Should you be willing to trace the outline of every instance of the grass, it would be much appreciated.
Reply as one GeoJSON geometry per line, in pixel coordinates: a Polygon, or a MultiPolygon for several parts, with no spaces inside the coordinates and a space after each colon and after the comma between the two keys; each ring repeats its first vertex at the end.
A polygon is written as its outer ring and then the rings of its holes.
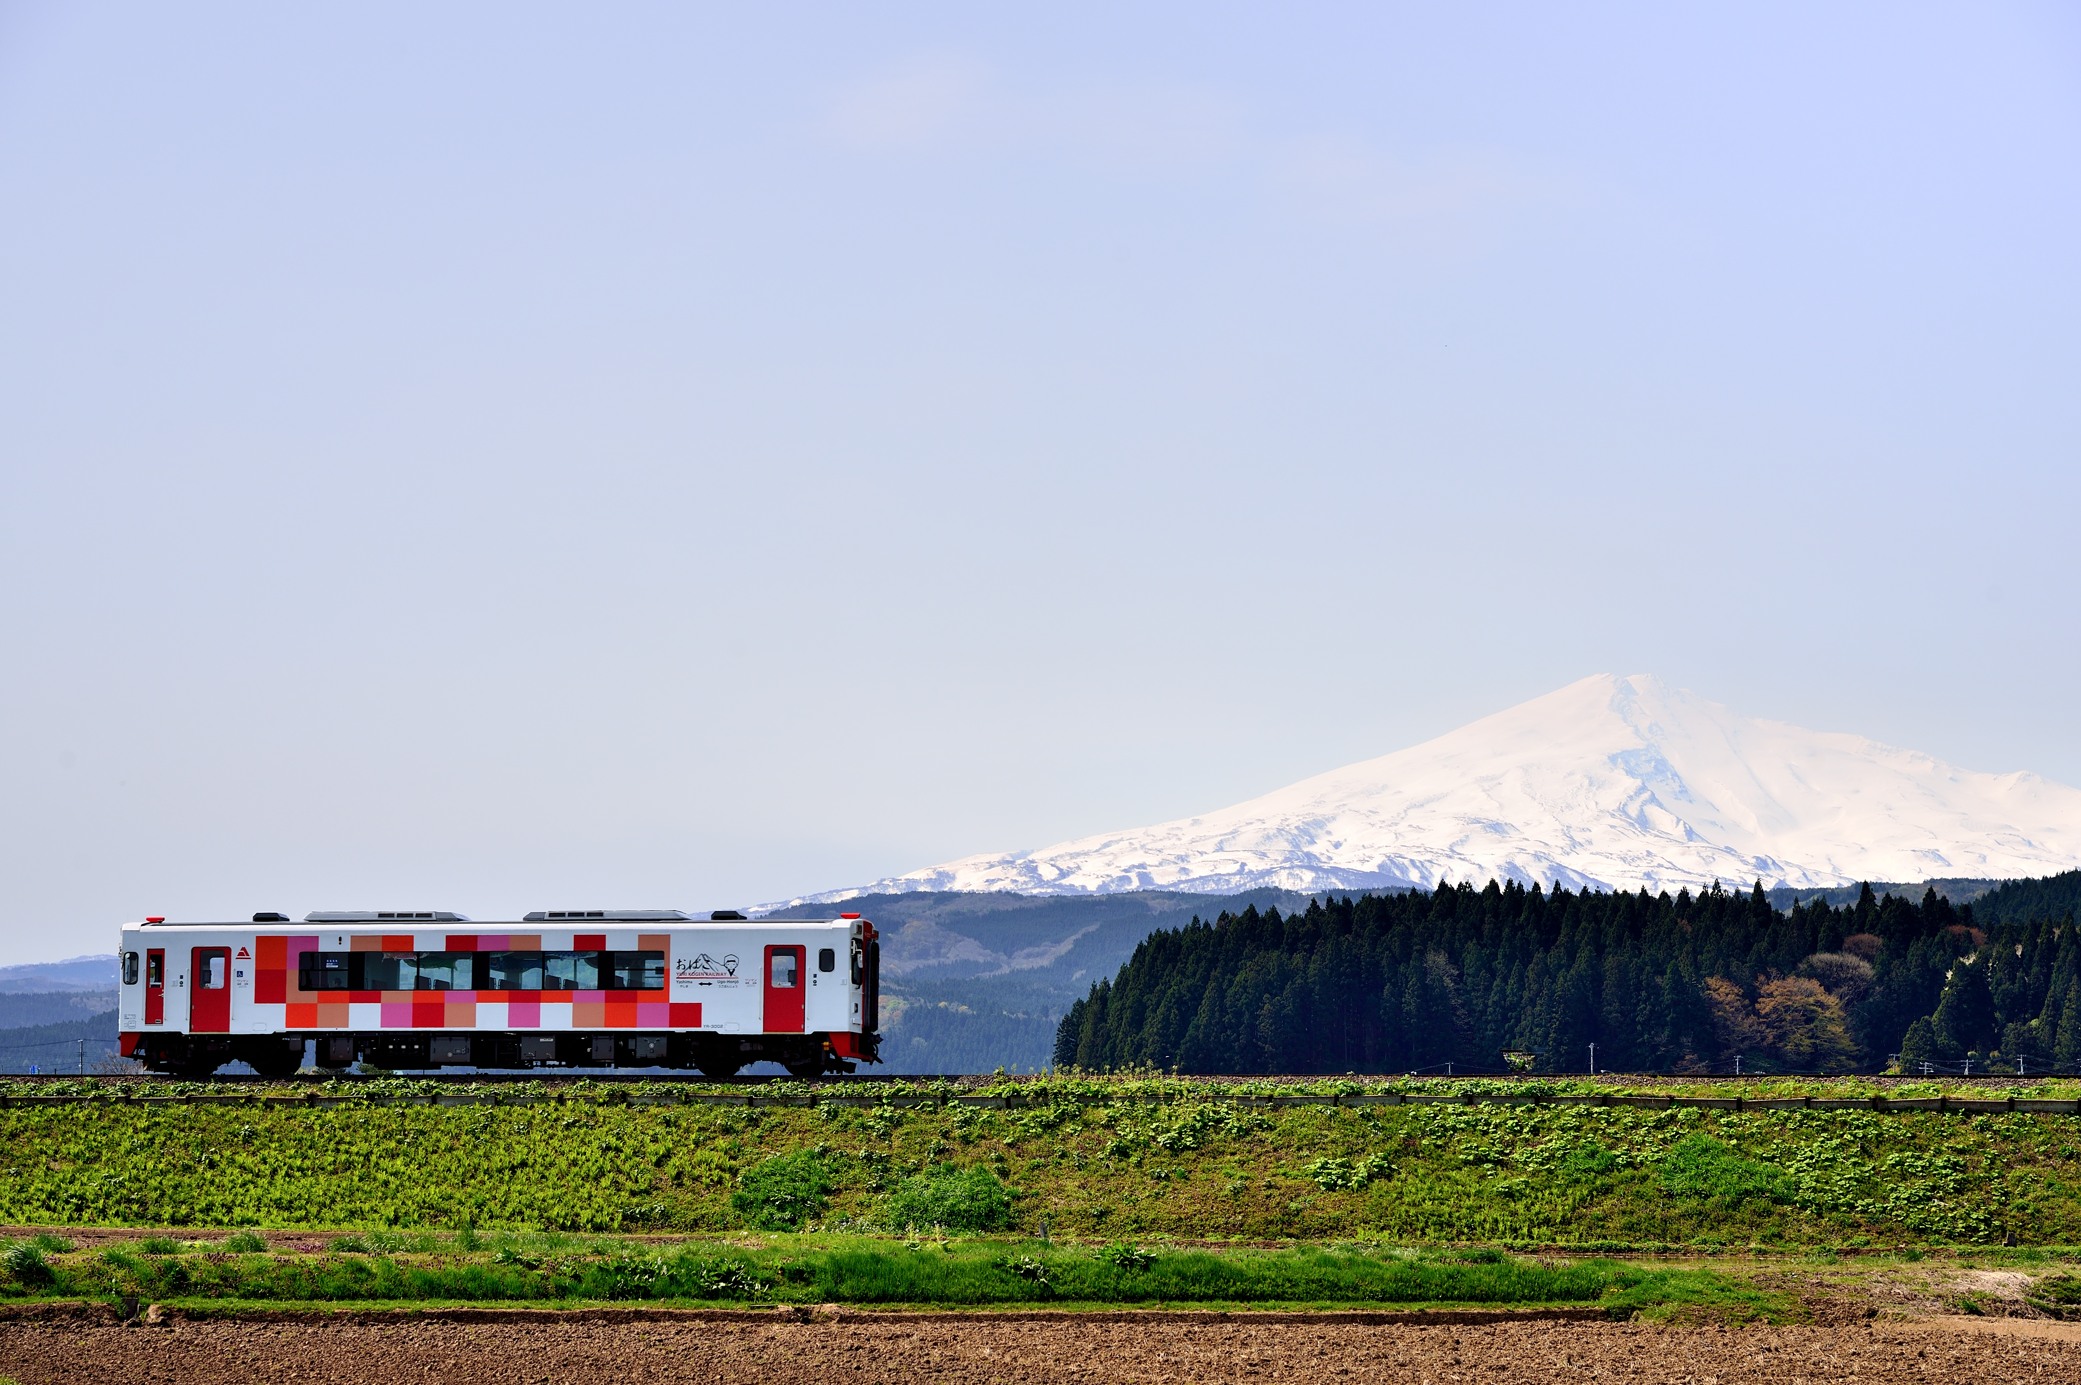
{"type": "Polygon", "coordinates": [[[182,1256],[143,1255],[134,1241],[46,1254],[23,1242],[0,1245],[0,1301],[156,1302],[193,1311],[430,1310],[451,1305],[559,1309],[605,1304],[754,1309],[836,1303],[886,1309],[1260,1309],[1575,1308],[1624,1317],[1719,1321],[1802,1321],[1820,1304],[1884,1307],[1910,1297],[1948,1303],[1952,1309],[2081,1317],[2081,1252],[2040,1248],[1874,1255],[1815,1251],[1715,1256],[1521,1255],[1490,1248],[1404,1247],[1367,1243],[1217,1246],[1138,1241],[1065,1243],[1018,1236],[871,1236],[830,1232],[673,1238],[494,1232],[397,1236],[382,1251],[345,1237],[317,1250],[232,1251],[230,1239],[189,1242],[182,1256]],[[2028,1275],[2017,1303],[1975,1304],[1972,1271],[1999,1268],[2028,1275]]]}
{"type": "Polygon", "coordinates": [[[1677,1302],[1741,1303],[1749,1313],[1786,1312],[1783,1304],[1730,1284],[1710,1269],[1639,1266],[1611,1260],[1540,1260],[1492,1251],[1411,1250],[1360,1245],[1220,1249],[1168,1246],[1073,1246],[1016,1238],[910,1239],[812,1235],[666,1245],[615,1238],[572,1244],[518,1236],[467,1252],[453,1244],[412,1252],[232,1253],[212,1251],[177,1257],[144,1256],[121,1250],[55,1256],[34,1283],[9,1279],[0,1287],[9,1297],[115,1299],[126,1297],[183,1303],[412,1305],[437,1303],[570,1305],[579,1303],[820,1304],[981,1308],[1032,1305],[1591,1306],[1622,1312],[1677,1302]]]}

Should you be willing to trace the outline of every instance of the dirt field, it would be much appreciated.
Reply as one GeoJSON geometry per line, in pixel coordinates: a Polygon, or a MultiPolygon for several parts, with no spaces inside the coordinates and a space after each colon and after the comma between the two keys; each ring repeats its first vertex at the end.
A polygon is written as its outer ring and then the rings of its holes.
{"type": "Polygon", "coordinates": [[[1981,1331],[1965,1324],[1884,1322],[1805,1328],[1681,1328],[1609,1323],[1523,1322],[1468,1326],[1411,1326],[1322,1321],[1195,1321],[1185,1317],[1084,1321],[942,1316],[879,1321],[859,1316],[803,1322],[554,1319],[542,1315],[499,1321],[387,1321],[177,1322],[154,1326],[64,1320],[0,1322],[0,1372],[29,1385],[51,1382],[140,1383],[435,1381],[463,1385],[553,1382],[754,1382],[758,1385],[830,1385],[846,1381],[1159,1382],[1275,1381],[1690,1382],[2073,1382],[2081,1379],[2081,1342],[2057,1334],[1981,1331]]]}

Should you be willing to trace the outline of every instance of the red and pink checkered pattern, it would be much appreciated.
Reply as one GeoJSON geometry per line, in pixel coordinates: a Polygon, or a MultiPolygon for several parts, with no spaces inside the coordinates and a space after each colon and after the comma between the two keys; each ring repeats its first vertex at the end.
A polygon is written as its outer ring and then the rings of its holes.
{"type": "MultiPolygon", "coordinates": [[[[400,991],[304,992],[299,985],[301,955],[321,948],[318,935],[261,935],[255,942],[255,1002],[285,1005],[285,1026],[289,1031],[359,1028],[438,1030],[447,1029],[687,1029],[702,1025],[701,1004],[669,1001],[664,991],[400,991]]],[[[422,945],[413,934],[353,936],[350,950],[385,952],[434,951],[487,952],[544,950],[542,935],[448,934],[422,945]]],[[[663,952],[670,959],[670,934],[645,934],[638,937],[637,950],[663,952]]],[[[605,934],[576,934],[570,946],[577,950],[606,950],[605,934]]]]}

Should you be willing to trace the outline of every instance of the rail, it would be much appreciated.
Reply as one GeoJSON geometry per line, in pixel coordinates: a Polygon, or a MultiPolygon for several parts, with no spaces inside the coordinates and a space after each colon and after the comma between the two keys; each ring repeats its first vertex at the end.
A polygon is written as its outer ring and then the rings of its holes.
{"type": "Polygon", "coordinates": [[[563,1086],[544,1091],[465,1090],[441,1091],[185,1091],[137,1081],[103,1082],[93,1091],[56,1093],[9,1091],[22,1083],[0,1082],[0,1108],[30,1108],[98,1103],[130,1106],[221,1105],[289,1109],[341,1106],[516,1106],[585,1104],[641,1107],[718,1106],[814,1109],[821,1106],[905,1109],[1034,1109],[1065,1105],[1093,1107],[1223,1101],[1246,1107],[1273,1108],[1315,1106],[1354,1109],[1400,1106],[1502,1106],[1623,1108],[1655,1110],[1932,1112],[1961,1115],[2020,1114],[2081,1117],[2081,1099],[1924,1097],[1698,1096],[1631,1093],[1451,1092],[1293,1093],[1181,1091],[1059,1092],[860,1091],[903,1079],[873,1078],[823,1084],[810,1091],[762,1092],[760,1079],[720,1091],[617,1091],[614,1084],[592,1079],[584,1090],[563,1086]]]}

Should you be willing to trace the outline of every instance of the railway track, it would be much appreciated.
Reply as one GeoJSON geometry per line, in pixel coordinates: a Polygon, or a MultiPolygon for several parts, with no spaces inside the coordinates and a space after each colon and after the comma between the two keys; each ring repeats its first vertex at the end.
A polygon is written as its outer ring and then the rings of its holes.
{"type": "MultiPolygon", "coordinates": [[[[248,1073],[217,1074],[201,1081],[213,1086],[329,1086],[407,1082],[464,1085],[527,1084],[672,1084],[735,1088],[755,1088],[784,1084],[830,1087],[907,1085],[937,1088],[966,1088],[1077,1079],[1006,1073],[952,1074],[859,1073],[829,1074],[807,1081],[782,1074],[709,1077],[696,1071],[665,1069],[577,1069],[554,1067],[506,1070],[477,1070],[449,1067],[375,1072],[304,1072],[277,1078],[248,1073]]],[[[1843,1077],[1817,1073],[1750,1074],[1690,1073],[1534,1074],[1477,1072],[1452,1075],[1423,1073],[1325,1074],[1130,1074],[1118,1080],[1193,1086],[1196,1094],[1207,1086],[1249,1086],[1323,1084],[1341,1080],[1360,1085],[1453,1089],[1480,1083],[1512,1083],[1527,1089],[1543,1083],[1611,1085],[1615,1090],[1664,1083],[1688,1086],[1754,1086],[1763,1081],[1853,1081],[1882,1091],[1940,1081],[1948,1085],[1999,1086],[2079,1076],[2075,1073],[1946,1075],[1941,1078],[1871,1075],[1843,1077]]],[[[0,1074],[0,1091],[9,1086],[89,1083],[104,1086],[165,1086],[190,1081],[149,1072],[0,1074]]]]}
{"type": "MultiPolygon", "coordinates": [[[[204,1079],[182,1079],[154,1073],[0,1074],[0,1093],[10,1086],[88,1083],[106,1087],[195,1085],[280,1087],[287,1086],[329,1087],[408,1082],[458,1085],[539,1084],[670,1084],[738,1088],[753,1088],[787,1083],[801,1084],[803,1080],[780,1074],[712,1078],[693,1071],[655,1070],[592,1071],[561,1069],[496,1071],[477,1071],[448,1068],[360,1073],[301,1072],[287,1077],[266,1077],[255,1074],[217,1074],[204,1079]]],[[[998,1080],[994,1075],[948,1077],[880,1074],[834,1074],[813,1080],[816,1086],[942,1083],[978,1085],[998,1080]]]]}
{"type": "Polygon", "coordinates": [[[1658,1094],[1634,1091],[1566,1092],[1476,1090],[1464,1079],[1427,1080],[1416,1090],[1333,1092],[1263,1090],[1263,1078],[1227,1078],[1237,1091],[1207,1090],[1223,1079],[1196,1079],[1191,1086],[1154,1083],[1111,1091],[1003,1088],[992,1075],[941,1079],[888,1075],[845,1075],[804,1084],[788,1078],[740,1077],[726,1081],[627,1073],[548,1077],[524,1073],[355,1076],[280,1079],[230,1076],[192,1085],[149,1076],[103,1075],[59,1080],[13,1077],[0,1079],[0,1108],[96,1103],[255,1105],[276,1108],[385,1105],[487,1106],[561,1104],[576,1101],[647,1106],[838,1106],[922,1108],[1156,1105],[1223,1100],[1250,1107],[1526,1106],[1623,1108],[1656,1110],[1936,1112],[1963,1115],[2016,1114],[2081,1117],[2081,1099],[2063,1098],[1862,1095],[1846,1097],[1658,1094]]]}

